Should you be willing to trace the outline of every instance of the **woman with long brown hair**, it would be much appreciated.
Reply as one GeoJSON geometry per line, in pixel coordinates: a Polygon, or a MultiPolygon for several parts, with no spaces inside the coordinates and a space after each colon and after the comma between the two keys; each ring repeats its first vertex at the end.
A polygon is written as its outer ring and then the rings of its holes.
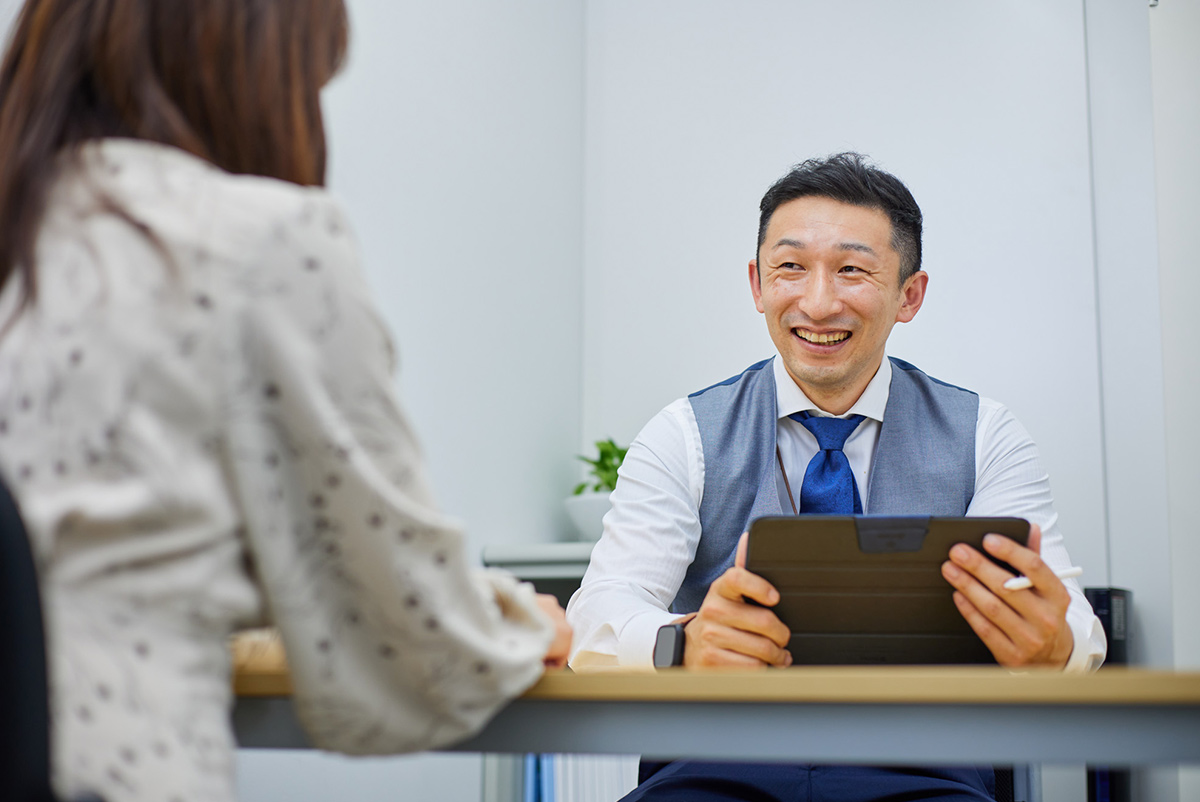
{"type": "Polygon", "coordinates": [[[348,21],[341,0],[27,0],[0,68],[0,472],[19,503],[39,565],[50,668],[55,782],[60,794],[94,791],[109,802],[227,800],[233,797],[228,634],[239,626],[273,622],[282,633],[293,675],[297,708],[315,745],[361,754],[423,749],[464,737],[565,655],[569,635],[557,606],[506,576],[469,570],[458,529],[433,508],[412,433],[392,394],[390,342],[372,307],[345,218],[324,189],[325,146],[318,94],[346,54],[348,21]]]}

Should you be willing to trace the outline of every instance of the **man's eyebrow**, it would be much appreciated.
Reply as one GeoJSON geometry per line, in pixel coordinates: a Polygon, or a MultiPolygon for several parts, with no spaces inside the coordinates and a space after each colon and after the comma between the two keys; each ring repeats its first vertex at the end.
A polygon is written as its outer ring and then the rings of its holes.
{"type": "MultiPolygon", "coordinates": [[[[840,250],[860,252],[872,255],[877,255],[877,252],[872,248],[864,243],[852,241],[838,243],[836,247],[840,250]]],[[[789,247],[799,249],[804,249],[808,246],[802,241],[788,238],[784,238],[776,242],[772,247],[773,251],[782,248],[789,247]]]]}
{"type": "Polygon", "coordinates": [[[783,247],[790,247],[800,249],[806,248],[806,244],[802,241],[786,238],[785,238],[778,241],[772,246],[772,250],[777,250],[783,247]]]}
{"type": "Polygon", "coordinates": [[[842,242],[837,245],[839,250],[846,250],[867,253],[867,254],[876,255],[876,253],[873,248],[863,243],[855,242],[842,242]]]}

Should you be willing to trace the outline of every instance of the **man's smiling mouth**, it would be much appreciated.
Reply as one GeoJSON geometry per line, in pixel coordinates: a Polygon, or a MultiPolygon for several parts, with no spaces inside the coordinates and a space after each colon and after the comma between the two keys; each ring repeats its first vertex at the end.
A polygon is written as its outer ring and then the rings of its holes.
{"type": "Polygon", "coordinates": [[[839,343],[847,339],[851,336],[851,332],[820,333],[805,331],[793,328],[793,332],[800,338],[813,344],[828,345],[839,343]]]}

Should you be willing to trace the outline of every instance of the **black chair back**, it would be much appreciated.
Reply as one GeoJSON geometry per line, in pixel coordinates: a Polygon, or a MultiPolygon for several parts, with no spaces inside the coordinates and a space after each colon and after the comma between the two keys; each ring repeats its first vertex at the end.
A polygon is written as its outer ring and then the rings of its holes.
{"type": "Polygon", "coordinates": [[[44,630],[37,574],[27,533],[14,500],[6,487],[0,481],[0,798],[14,802],[51,802],[50,773],[49,700],[44,630]]]}

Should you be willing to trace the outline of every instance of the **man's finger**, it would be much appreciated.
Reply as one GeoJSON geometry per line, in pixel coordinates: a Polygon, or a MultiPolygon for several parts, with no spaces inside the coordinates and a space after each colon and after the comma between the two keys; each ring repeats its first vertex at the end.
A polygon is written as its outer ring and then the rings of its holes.
{"type": "MultiPolygon", "coordinates": [[[[757,664],[784,666],[790,664],[791,657],[786,650],[787,638],[781,644],[776,640],[746,628],[724,624],[715,618],[704,619],[700,618],[685,630],[688,642],[685,648],[685,660],[690,665],[714,665],[745,664],[746,657],[757,664]],[[729,657],[734,654],[742,656],[739,660],[730,661],[729,657]]],[[[758,608],[758,612],[770,615],[769,611],[758,608]]]]}
{"type": "MultiPolygon", "coordinates": [[[[985,555],[965,543],[959,543],[952,547],[949,554],[952,563],[962,569],[983,585],[995,592],[999,592],[1004,582],[1012,578],[1013,574],[991,562],[985,555]]],[[[1008,540],[1009,545],[1016,546],[1015,542],[1008,540]]]]}
{"type": "Polygon", "coordinates": [[[765,579],[742,568],[736,566],[729,569],[716,580],[710,588],[723,598],[740,602],[749,599],[759,604],[770,607],[778,603],[780,596],[772,584],[765,579]]]}
{"type": "Polygon", "coordinates": [[[763,668],[768,665],[758,658],[730,650],[720,649],[705,649],[697,652],[695,656],[686,658],[686,666],[716,667],[763,668]]]}
{"type": "MultiPolygon", "coordinates": [[[[993,556],[1008,563],[1029,579],[1035,589],[1044,594],[1053,595],[1066,592],[1064,587],[1052,569],[1044,562],[1039,553],[1041,537],[1040,529],[1033,525],[1031,529],[1029,547],[1024,547],[1008,538],[996,535],[986,535],[983,545],[986,551],[993,556]]],[[[993,587],[994,592],[1003,594],[1012,592],[993,587]]]]}
{"type": "MultiPolygon", "coordinates": [[[[1003,571],[975,552],[973,556],[978,565],[974,568],[965,570],[958,563],[957,558],[943,564],[942,573],[952,586],[985,617],[1001,630],[1007,632],[1019,623],[1019,614],[1007,604],[1007,600],[997,595],[992,586],[1000,587],[998,582],[989,582],[980,574],[995,572],[1008,576],[1007,572],[1003,571]]],[[[962,544],[958,544],[952,550],[952,556],[958,549],[965,548],[962,544]]]]}
{"type": "Polygon", "coordinates": [[[738,600],[716,599],[704,604],[701,617],[710,622],[735,630],[743,631],[758,636],[765,637],[781,647],[786,647],[791,637],[790,631],[771,610],[764,607],[750,605],[738,600]]]}
{"type": "Polygon", "coordinates": [[[725,649],[755,658],[766,664],[781,667],[788,664],[788,654],[785,648],[771,639],[740,630],[724,630],[722,645],[725,649]]]}
{"type": "Polygon", "coordinates": [[[1040,526],[1033,522],[1030,527],[1030,533],[1027,542],[1027,547],[1032,551],[1040,555],[1041,547],[1042,532],[1040,526]]]}
{"type": "Polygon", "coordinates": [[[953,596],[955,603],[963,617],[993,654],[999,664],[1008,666],[1013,664],[1017,659],[1016,651],[1008,635],[1000,629],[972,604],[968,598],[960,592],[956,592],[953,596]]]}
{"type": "Polygon", "coordinates": [[[739,539],[735,554],[735,567],[744,568],[746,563],[748,546],[748,532],[743,532],[739,539]]]}

